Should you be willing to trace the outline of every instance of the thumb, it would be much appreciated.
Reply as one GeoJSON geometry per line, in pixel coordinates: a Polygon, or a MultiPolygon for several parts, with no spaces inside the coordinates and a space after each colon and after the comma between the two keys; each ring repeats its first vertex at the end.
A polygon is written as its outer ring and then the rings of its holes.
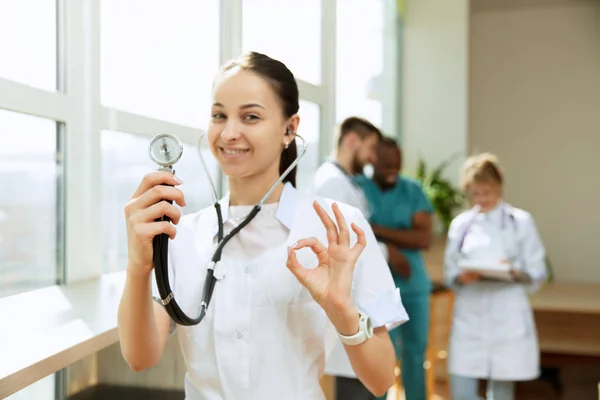
{"type": "Polygon", "coordinates": [[[297,279],[300,283],[304,285],[308,271],[308,270],[301,265],[296,256],[295,249],[288,247],[288,258],[286,264],[288,268],[297,279]]]}

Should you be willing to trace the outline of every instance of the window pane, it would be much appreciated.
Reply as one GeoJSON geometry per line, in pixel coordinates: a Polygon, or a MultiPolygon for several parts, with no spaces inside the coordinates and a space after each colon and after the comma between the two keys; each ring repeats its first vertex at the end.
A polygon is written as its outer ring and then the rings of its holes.
{"type": "Polygon", "coordinates": [[[321,84],[321,0],[287,0],[283,1],[265,0],[243,0],[243,49],[247,51],[251,50],[260,52],[284,62],[297,78],[315,84],[321,84]]]}
{"type": "MultiPolygon", "coordinates": [[[[320,108],[318,104],[301,100],[299,113],[300,121],[298,132],[307,142],[308,146],[306,153],[299,163],[297,174],[297,188],[302,191],[310,190],[312,184],[312,180],[316,171],[320,164],[319,155],[320,121],[320,108]]],[[[303,141],[299,140],[296,142],[300,145],[303,141]]]]}
{"type": "Polygon", "coordinates": [[[219,0],[181,0],[167,4],[161,0],[102,0],[101,12],[101,100],[103,105],[129,112],[194,127],[206,127],[210,114],[210,108],[212,81],[219,67],[219,0]]]}
{"type": "Polygon", "coordinates": [[[6,0],[0,2],[0,54],[2,55],[0,65],[0,77],[15,81],[49,91],[55,91],[57,86],[57,28],[56,1],[44,0],[22,0],[14,1],[6,0]]]}
{"type": "Polygon", "coordinates": [[[0,134],[2,141],[0,148],[0,233],[0,297],[6,296],[55,284],[57,276],[57,181],[59,173],[56,162],[56,121],[34,117],[0,109],[0,134]]]}
{"type": "Polygon", "coordinates": [[[381,101],[370,98],[376,77],[380,75],[383,69],[383,50],[384,36],[383,5],[382,0],[344,0],[337,2],[337,49],[336,72],[337,81],[336,86],[336,111],[338,123],[349,116],[356,115],[366,118],[376,125],[381,127],[382,121],[382,110],[381,101]],[[360,28],[357,27],[357,21],[360,21],[360,28]]]}
{"type": "MultiPolygon", "coordinates": [[[[152,139],[145,137],[121,132],[104,130],[102,134],[102,166],[103,170],[102,189],[103,236],[104,272],[113,272],[125,269],[127,265],[127,243],[126,228],[124,216],[124,207],[144,176],[157,169],[157,165],[152,162],[148,154],[148,145],[152,139]]],[[[184,182],[180,187],[184,193],[187,206],[181,210],[184,214],[195,212],[213,203],[210,185],[205,175],[195,145],[184,144],[183,156],[175,166],[176,173],[184,182]]],[[[203,155],[213,181],[217,184],[220,169],[210,150],[203,149],[203,155]]]]}

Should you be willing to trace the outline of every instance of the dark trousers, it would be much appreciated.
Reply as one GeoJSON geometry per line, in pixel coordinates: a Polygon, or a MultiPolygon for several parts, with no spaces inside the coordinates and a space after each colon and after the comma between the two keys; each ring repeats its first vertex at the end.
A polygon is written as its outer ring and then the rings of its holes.
{"type": "Polygon", "coordinates": [[[336,377],[336,391],[336,400],[374,400],[375,396],[357,379],[353,378],[340,377],[336,377]]]}

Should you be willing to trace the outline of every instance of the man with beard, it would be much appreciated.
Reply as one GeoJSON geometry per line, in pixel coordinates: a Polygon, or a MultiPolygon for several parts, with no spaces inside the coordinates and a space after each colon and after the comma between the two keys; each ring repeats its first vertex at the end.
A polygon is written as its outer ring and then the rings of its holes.
{"type": "Polygon", "coordinates": [[[402,366],[402,378],[407,400],[426,400],[425,371],[423,367],[425,359],[429,326],[429,302],[431,283],[421,251],[429,247],[432,235],[431,228],[431,217],[433,207],[417,181],[399,175],[402,165],[402,152],[394,139],[385,136],[380,142],[372,180],[363,176],[358,179],[371,207],[370,223],[377,238],[389,245],[389,263],[396,285],[399,289],[410,320],[389,333],[402,366]],[[404,260],[395,264],[392,260],[399,257],[404,260]]]}
{"type": "Polygon", "coordinates": [[[377,147],[382,137],[380,130],[367,120],[359,117],[349,117],[341,123],[337,137],[337,148],[334,157],[325,162],[315,173],[314,182],[314,187],[318,195],[351,205],[361,210],[367,219],[370,214],[368,203],[362,190],[355,181],[355,177],[362,174],[365,165],[374,163],[377,155],[377,147]]]}
{"type": "MultiPolygon", "coordinates": [[[[314,179],[314,189],[319,196],[328,198],[351,205],[361,210],[365,217],[369,219],[370,211],[368,202],[362,189],[354,179],[363,172],[365,165],[375,163],[377,155],[377,148],[382,136],[380,130],[367,120],[359,117],[349,117],[343,121],[339,127],[335,157],[327,161],[316,171],[314,179]]],[[[325,373],[336,377],[336,400],[370,400],[375,398],[357,378],[341,343],[337,343],[325,368],[325,373]]]]}

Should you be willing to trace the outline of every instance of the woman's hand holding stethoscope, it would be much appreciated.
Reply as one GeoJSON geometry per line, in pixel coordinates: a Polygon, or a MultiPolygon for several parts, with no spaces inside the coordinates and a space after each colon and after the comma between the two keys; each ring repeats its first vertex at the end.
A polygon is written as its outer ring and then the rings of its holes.
{"type": "Polygon", "coordinates": [[[340,333],[351,335],[355,333],[358,325],[358,313],[350,297],[354,270],[356,262],[366,245],[365,233],[355,223],[351,224],[352,229],[357,235],[357,243],[351,248],[350,243],[350,233],[346,222],[337,204],[333,204],[332,209],[337,222],[337,226],[322,207],[315,201],[313,206],[326,229],[329,247],[325,247],[319,240],[313,237],[300,240],[290,249],[286,265],[302,285],[307,288],[313,298],[324,310],[333,324],[340,333]],[[296,256],[295,251],[309,246],[318,258],[318,266],[313,269],[308,269],[302,266],[296,256]]]}
{"type": "Polygon", "coordinates": [[[165,233],[172,239],[176,236],[175,226],[179,221],[182,213],[171,202],[175,202],[181,206],[185,206],[183,192],[174,186],[182,184],[180,180],[172,173],[161,171],[156,171],[145,176],[125,207],[125,212],[127,228],[129,263],[128,268],[132,268],[135,272],[151,273],[153,268],[153,238],[157,235],[165,233]],[[165,215],[170,218],[171,222],[166,220],[158,221],[165,215]]]}

